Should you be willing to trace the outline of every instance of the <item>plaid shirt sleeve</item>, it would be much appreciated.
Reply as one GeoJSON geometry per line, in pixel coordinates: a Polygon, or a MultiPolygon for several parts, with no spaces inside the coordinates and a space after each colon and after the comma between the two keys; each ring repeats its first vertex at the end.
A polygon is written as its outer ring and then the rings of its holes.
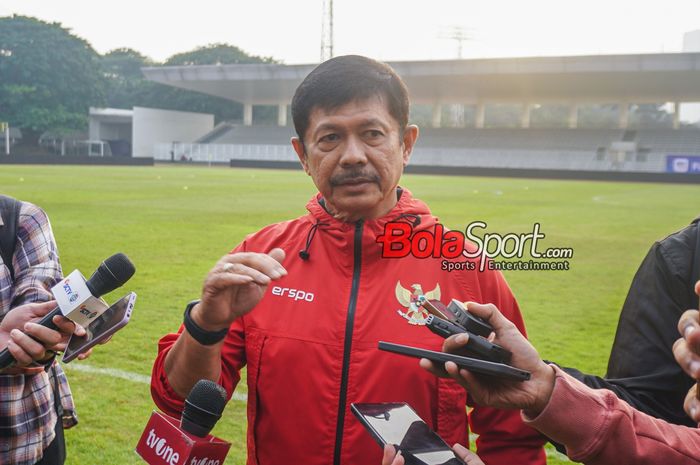
{"type": "Polygon", "coordinates": [[[49,289],[61,279],[62,273],[56,244],[48,217],[39,207],[23,201],[20,213],[17,231],[17,242],[12,264],[15,271],[15,277],[9,306],[2,305],[3,308],[8,309],[30,302],[43,302],[53,299],[49,289]]]}

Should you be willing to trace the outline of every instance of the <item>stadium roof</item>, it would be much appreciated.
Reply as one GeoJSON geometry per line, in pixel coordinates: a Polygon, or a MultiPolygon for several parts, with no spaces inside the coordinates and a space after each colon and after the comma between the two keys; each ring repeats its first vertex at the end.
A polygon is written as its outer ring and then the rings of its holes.
{"type": "MultiPolygon", "coordinates": [[[[408,85],[413,103],[510,103],[583,102],[610,103],[624,101],[635,103],[687,102],[700,101],[700,53],[664,53],[654,54],[509,58],[393,62],[389,63],[402,77],[408,85]]],[[[316,65],[248,64],[153,67],[141,68],[147,79],[164,84],[249,104],[274,104],[289,103],[297,86],[316,65]]]]}

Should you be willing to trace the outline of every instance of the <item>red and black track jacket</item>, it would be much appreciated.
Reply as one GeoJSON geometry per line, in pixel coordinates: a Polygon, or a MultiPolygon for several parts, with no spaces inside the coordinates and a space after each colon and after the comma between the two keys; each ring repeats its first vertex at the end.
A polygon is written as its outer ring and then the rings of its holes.
{"type": "MultiPolygon", "coordinates": [[[[467,392],[452,380],[439,379],[420,368],[416,359],[377,350],[377,342],[382,340],[440,351],[442,339],[420,325],[410,324],[403,315],[412,316],[413,309],[402,304],[417,287],[446,303],[453,299],[494,304],[525,333],[523,320],[514,298],[500,271],[442,271],[442,259],[406,257],[398,259],[382,258],[382,245],[376,241],[388,221],[411,221],[414,231],[431,231],[438,221],[424,204],[404,189],[395,207],[385,217],[353,223],[340,222],[327,213],[317,196],[308,203],[309,215],[269,226],[247,237],[234,251],[266,252],[278,246],[288,254],[283,264],[289,274],[269,286],[263,299],[251,312],[233,323],[222,348],[222,375],[219,381],[231,395],[240,378],[239,371],[247,365],[248,465],[296,464],[301,465],[379,465],[382,451],[349,411],[351,402],[407,402],[450,444],[467,444],[469,427],[478,435],[477,452],[487,465],[523,465],[546,464],[541,435],[523,424],[519,412],[474,406],[467,416],[467,392]],[[300,249],[309,252],[305,260],[299,256],[300,249]]],[[[178,415],[184,402],[169,386],[163,365],[166,354],[179,335],[170,333],[161,339],[152,377],[152,395],[157,405],[166,413],[178,415]]]]}

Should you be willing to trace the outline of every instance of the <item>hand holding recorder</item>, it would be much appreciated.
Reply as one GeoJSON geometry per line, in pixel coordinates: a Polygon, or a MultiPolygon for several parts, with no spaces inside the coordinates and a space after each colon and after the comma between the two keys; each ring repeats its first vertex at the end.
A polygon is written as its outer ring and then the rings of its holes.
{"type": "MultiPolygon", "coordinates": [[[[460,368],[453,362],[444,363],[444,368],[426,359],[420,361],[421,366],[438,376],[449,376],[466,388],[477,404],[501,408],[517,408],[525,410],[530,416],[534,416],[544,408],[549,400],[554,386],[554,370],[541,360],[536,350],[519,331],[515,325],[503,316],[493,304],[483,305],[469,302],[467,307],[468,311],[492,326],[495,336],[492,342],[512,353],[511,366],[531,372],[530,380],[519,382],[487,376],[481,376],[460,368]]],[[[445,340],[443,351],[449,353],[459,353],[469,343],[469,336],[464,333],[451,336],[445,340]]]]}

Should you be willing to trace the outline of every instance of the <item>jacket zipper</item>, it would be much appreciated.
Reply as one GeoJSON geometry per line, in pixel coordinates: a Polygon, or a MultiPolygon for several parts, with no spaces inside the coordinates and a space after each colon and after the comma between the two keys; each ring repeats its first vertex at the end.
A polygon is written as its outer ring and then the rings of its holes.
{"type": "Polygon", "coordinates": [[[351,351],[355,312],[359,287],[361,264],[361,250],[362,242],[363,220],[359,220],[355,225],[354,238],[354,258],[353,273],[350,298],[348,306],[345,330],[344,348],[338,411],[335,446],[333,464],[340,465],[342,443],[343,439],[343,430],[347,398],[347,389],[351,351]]]}

